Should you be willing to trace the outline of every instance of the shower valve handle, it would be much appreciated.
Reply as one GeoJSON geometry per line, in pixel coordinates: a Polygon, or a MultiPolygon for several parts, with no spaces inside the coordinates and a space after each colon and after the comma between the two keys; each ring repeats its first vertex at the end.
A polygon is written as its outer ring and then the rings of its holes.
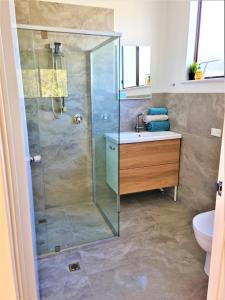
{"type": "Polygon", "coordinates": [[[72,121],[74,124],[78,124],[79,125],[83,119],[82,115],[78,114],[74,114],[73,116],[72,114],[72,121]]]}

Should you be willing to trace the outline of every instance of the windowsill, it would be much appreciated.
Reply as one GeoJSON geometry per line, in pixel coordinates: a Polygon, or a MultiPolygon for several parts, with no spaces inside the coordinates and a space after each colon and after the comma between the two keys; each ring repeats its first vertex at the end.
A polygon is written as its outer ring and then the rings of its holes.
{"type": "Polygon", "coordinates": [[[152,95],[147,96],[149,97],[135,97],[125,98],[121,98],[119,99],[123,101],[130,100],[148,100],[152,99],[152,95]]]}
{"type": "Polygon", "coordinates": [[[141,85],[143,86],[141,86],[128,87],[120,90],[124,91],[134,90],[145,89],[149,88],[152,86],[141,85]]]}
{"type": "Polygon", "coordinates": [[[210,83],[221,82],[221,83],[225,81],[225,78],[213,78],[209,79],[195,80],[187,80],[180,83],[185,84],[190,84],[205,83],[210,83]]]}

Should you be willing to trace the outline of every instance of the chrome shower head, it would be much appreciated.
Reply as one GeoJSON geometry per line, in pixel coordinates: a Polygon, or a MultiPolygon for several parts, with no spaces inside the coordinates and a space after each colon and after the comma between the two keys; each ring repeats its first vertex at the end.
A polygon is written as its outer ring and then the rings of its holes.
{"type": "Polygon", "coordinates": [[[54,52],[55,54],[59,54],[61,45],[62,44],[58,42],[54,42],[54,52]]]}
{"type": "Polygon", "coordinates": [[[62,44],[58,42],[54,42],[54,44],[52,43],[51,42],[50,47],[53,53],[54,54],[58,55],[62,53],[62,44]]]}

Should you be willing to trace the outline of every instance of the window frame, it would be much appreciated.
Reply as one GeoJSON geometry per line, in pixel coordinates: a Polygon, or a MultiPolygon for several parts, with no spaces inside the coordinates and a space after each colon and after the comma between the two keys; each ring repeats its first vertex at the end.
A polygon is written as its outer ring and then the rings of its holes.
{"type": "MultiPolygon", "coordinates": [[[[194,61],[198,63],[198,58],[199,46],[200,36],[201,26],[202,10],[202,6],[203,0],[197,0],[198,2],[197,14],[196,29],[195,41],[194,54],[194,61]]],[[[224,78],[225,76],[225,75],[221,76],[210,76],[203,78],[205,79],[222,78],[224,78]]]]}

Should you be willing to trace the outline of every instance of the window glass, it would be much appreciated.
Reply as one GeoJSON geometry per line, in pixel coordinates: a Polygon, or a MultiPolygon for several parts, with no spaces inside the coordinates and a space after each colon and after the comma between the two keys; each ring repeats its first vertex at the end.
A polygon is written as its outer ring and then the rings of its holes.
{"type": "Polygon", "coordinates": [[[218,1],[214,0],[210,1],[204,1],[202,3],[201,21],[200,30],[199,44],[198,53],[198,64],[204,63],[201,68],[205,71],[204,77],[224,76],[224,1],[218,1]]]}
{"type": "Polygon", "coordinates": [[[123,47],[123,73],[124,71],[123,82],[124,88],[133,87],[137,86],[136,85],[136,47],[134,46],[125,46],[127,47],[123,47]]]}
{"type": "Polygon", "coordinates": [[[144,86],[146,84],[146,80],[149,75],[150,77],[150,67],[151,51],[150,47],[139,47],[139,84],[140,86],[144,86]]]}

